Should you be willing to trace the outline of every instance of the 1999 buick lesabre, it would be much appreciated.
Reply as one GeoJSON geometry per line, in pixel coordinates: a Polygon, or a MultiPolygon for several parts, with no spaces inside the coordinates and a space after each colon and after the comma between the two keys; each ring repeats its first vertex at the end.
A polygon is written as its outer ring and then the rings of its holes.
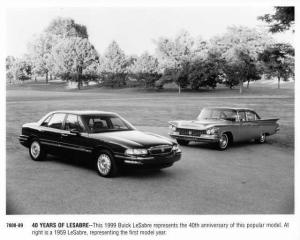
{"type": "Polygon", "coordinates": [[[115,113],[95,111],[56,111],[47,114],[37,122],[24,124],[22,127],[22,133],[19,138],[20,143],[29,149],[29,154],[32,159],[38,161],[44,159],[47,153],[53,154],[88,155],[94,159],[96,168],[99,174],[104,177],[111,177],[116,175],[120,167],[132,165],[151,168],[163,168],[172,166],[174,162],[180,160],[181,154],[178,144],[167,138],[153,133],[140,132],[127,121],[115,113]]]}

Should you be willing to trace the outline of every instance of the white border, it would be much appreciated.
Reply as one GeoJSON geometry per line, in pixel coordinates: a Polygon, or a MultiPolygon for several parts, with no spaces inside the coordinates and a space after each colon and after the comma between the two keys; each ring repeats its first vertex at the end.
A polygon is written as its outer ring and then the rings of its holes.
{"type": "MultiPolygon", "coordinates": [[[[295,164],[295,215],[80,215],[76,216],[76,221],[100,221],[147,222],[163,221],[168,222],[178,221],[225,222],[229,223],[233,221],[252,222],[268,222],[285,221],[290,222],[290,228],[287,230],[283,229],[270,231],[270,229],[256,230],[238,230],[228,231],[220,230],[204,231],[200,229],[193,231],[179,230],[171,230],[166,239],[180,239],[188,237],[190,239],[227,239],[251,239],[255,238],[260,239],[264,238],[273,239],[300,239],[299,197],[299,164],[297,160],[299,159],[299,151],[296,146],[299,146],[299,115],[298,111],[299,105],[299,86],[297,78],[295,88],[295,128],[296,134],[295,139],[295,156],[294,160],[295,164]]],[[[6,8],[59,7],[132,7],[136,6],[151,7],[173,6],[171,7],[195,6],[261,6],[296,5],[296,22],[299,17],[299,3],[296,1],[285,1],[261,0],[249,1],[233,0],[229,1],[221,0],[200,1],[186,0],[146,0],[142,1],[134,0],[114,0],[108,1],[91,0],[87,1],[81,0],[26,0],[10,0],[1,4],[1,28],[6,34],[5,13],[6,8]]],[[[59,221],[69,222],[74,220],[74,215],[5,215],[6,210],[5,206],[6,198],[6,185],[5,181],[6,177],[5,155],[6,141],[6,128],[5,115],[6,111],[5,98],[5,69],[4,65],[5,53],[5,34],[0,34],[1,78],[0,90],[1,96],[1,100],[0,105],[2,113],[0,119],[1,145],[0,152],[1,156],[0,166],[2,178],[0,182],[1,196],[1,217],[0,230],[2,239],[7,239],[11,237],[17,237],[20,239],[45,239],[41,237],[33,237],[31,234],[31,228],[30,224],[34,221],[44,222],[59,221]],[[22,231],[18,231],[14,229],[6,229],[6,223],[10,221],[21,221],[25,223],[26,228],[22,231]]],[[[299,42],[299,23],[295,28],[296,42],[299,42]]],[[[130,236],[119,238],[110,237],[109,239],[141,239],[130,236]]],[[[296,57],[296,79],[299,75],[298,61],[296,57]]],[[[296,44],[296,56],[299,56],[299,49],[296,44]]],[[[91,237],[85,238],[80,236],[81,239],[94,239],[91,237]]],[[[97,239],[101,238],[98,235],[97,239]]],[[[63,239],[70,239],[68,237],[63,239]]]]}

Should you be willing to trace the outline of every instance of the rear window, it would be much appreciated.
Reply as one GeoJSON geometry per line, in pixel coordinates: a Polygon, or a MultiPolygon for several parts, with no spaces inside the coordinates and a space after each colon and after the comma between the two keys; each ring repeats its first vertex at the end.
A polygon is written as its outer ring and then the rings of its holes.
{"type": "Polygon", "coordinates": [[[251,111],[246,111],[247,122],[248,121],[254,121],[260,119],[257,114],[251,111]]]}

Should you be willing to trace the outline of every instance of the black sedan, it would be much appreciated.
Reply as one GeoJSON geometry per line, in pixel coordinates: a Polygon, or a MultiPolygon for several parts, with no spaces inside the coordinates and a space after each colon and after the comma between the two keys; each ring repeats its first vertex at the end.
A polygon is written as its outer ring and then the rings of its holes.
{"type": "Polygon", "coordinates": [[[42,160],[48,153],[56,155],[63,154],[81,156],[87,159],[94,159],[96,168],[99,174],[104,177],[110,177],[114,176],[118,173],[118,169],[123,166],[138,166],[150,168],[163,168],[172,166],[174,162],[180,160],[181,156],[181,151],[176,143],[169,139],[159,135],[151,133],[140,132],[127,121],[115,113],[98,111],[56,111],[47,114],[42,119],[37,122],[24,124],[22,127],[22,133],[19,138],[20,143],[29,149],[29,154],[32,159],[36,161],[42,160]]]}

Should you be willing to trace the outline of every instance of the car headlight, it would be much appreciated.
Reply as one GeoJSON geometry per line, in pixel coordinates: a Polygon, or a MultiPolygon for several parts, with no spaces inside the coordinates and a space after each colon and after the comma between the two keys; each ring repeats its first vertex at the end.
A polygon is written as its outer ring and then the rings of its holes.
{"type": "Polygon", "coordinates": [[[126,155],[146,155],[148,152],[148,150],[146,149],[127,149],[125,152],[126,155]]]}
{"type": "Polygon", "coordinates": [[[171,131],[176,131],[176,126],[172,125],[170,125],[169,128],[171,131]]]}
{"type": "Polygon", "coordinates": [[[179,149],[179,147],[176,143],[174,146],[173,144],[172,151],[173,151],[177,152],[182,150],[179,149]]]}
{"type": "Polygon", "coordinates": [[[206,133],[209,135],[213,135],[218,133],[219,129],[214,127],[212,128],[210,128],[206,130],[206,133]]]}

